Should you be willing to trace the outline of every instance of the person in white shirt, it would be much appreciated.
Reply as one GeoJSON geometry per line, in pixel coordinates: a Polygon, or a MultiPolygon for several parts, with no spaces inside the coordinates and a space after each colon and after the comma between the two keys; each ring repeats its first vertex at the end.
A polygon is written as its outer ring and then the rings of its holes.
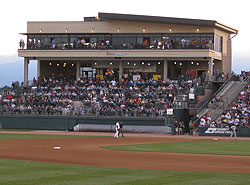
{"type": "Polygon", "coordinates": [[[119,138],[120,126],[120,125],[119,121],[117,121],[115,126],[116,132],[114,136],[114,138],[119,138]]]}
{"type": "Polygon", "coordinates": [[[206,122],[204,118],[201,118],[200,122],[200,126],[203,127],[205,127],[206,122]]]}

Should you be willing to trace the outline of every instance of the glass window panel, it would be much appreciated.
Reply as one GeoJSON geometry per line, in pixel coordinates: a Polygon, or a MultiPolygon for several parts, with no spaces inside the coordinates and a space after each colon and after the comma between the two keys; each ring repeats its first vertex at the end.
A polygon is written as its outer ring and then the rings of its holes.
{"type": "Polygon", "coordinates": [[[91,44],[92,42],[95,43],[97,42],[97,38],[93,37],[91,37],[90,40],[91,44]]]}
{"type": "Polygon", "coordinates": [[[68,38],[62,38],[62,42],[67,43],[68,43],[68,38]]]}
{"type": "Polygon", "coordinates": [[[57,44],[62,42],[61,38],[55,38],[55,41],[57,44]]]}
{"type": "Polygon", "coordinates": [[[44,41],[45,46],[46,44],[50,43],[50,38],[45,38],[44,41]]]}
{"type": "Polygon", "coordinates": [[[117,36],[121,38],[122,37],[123,39],[125,35],[123,34],[118,34],[117,36]]]}
{"type": "Polygon", "coordinates": [[[137,38],[137,42],[138,44],[142,44],[143,43],[143,39],[144,38],[141,37],[137,38]]]}
{"type": "Polygon", "coordinates": [[[98,35],[98,40],[105,40],[104,37],[104,35],[98,35]]]}
{"type": "Polygon", "coordinates": [[[129,37],[130,39],[131,35],[132,34],[124,34],[125,39],[126,38],[129,37]]]}
{"type": "Polygon", "coordinates": [[[129,38],[125,38],[124,42],[127,44],[130,44],[131,43],[131,39],[129,38]]]}

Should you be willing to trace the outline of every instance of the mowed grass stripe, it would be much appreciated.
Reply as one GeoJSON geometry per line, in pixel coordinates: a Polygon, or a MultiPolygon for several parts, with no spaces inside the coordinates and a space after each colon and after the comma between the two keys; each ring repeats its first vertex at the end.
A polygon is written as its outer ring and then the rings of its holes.
{"type": "Polygon", "coordinates": [[[250,156],[250,141],[236,140],[233,140],[229,141],[195,141],[187,142],[165,143],[143,144],[132,145],[128,145],[104,146],[103,148],[115,150],[137,151],[150,152],[158,152],[179,153],[183,153],[202,154],[206,154],[227,155],[233,155],[250,156]]]}
{"type": "Polygon", "coordinates": [[[196,185],[208,185],[215,184],[232,185],[237,184],[246,185],[250,185],[250,174],[241,174],[219,173],[197,172],[184,172],[160,170],[145,170],[127,169],[117,168],[95,167],[76,165],[56,164],[50,163],[34,162],[14,160],[0,159],[0,184],[3,185],[75,185],[160,185],[185,185],[189,184],[196,185]]]}
{"type": "Polygon", "coordinates": [[[22,133],[18,134],[2,133],[0,131],[0,140],[12,140],[29,139],[44,139],[61,138],[72,138],[89,137],[109,137],[107,136],[88,136],[72,135],[54,135],[38,134],[20,134],[22,133]]]}

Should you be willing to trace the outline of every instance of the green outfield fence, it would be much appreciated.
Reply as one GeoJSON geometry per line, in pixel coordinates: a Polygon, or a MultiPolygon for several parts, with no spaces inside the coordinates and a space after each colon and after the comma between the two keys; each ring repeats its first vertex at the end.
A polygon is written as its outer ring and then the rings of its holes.
{"type": "Polygon", "coordinates": [[[26,129],[49,130],[73,130],[74,126],[80,124],[84,124],[113,125],[119,120],[123,121],[125,125],[150,126],[169,126],[173,120],[183,120],[187,125],[189,120],[188,110],[184,109],[176,109],[173,116],[161,117],[121,117],[103,117],[93,116],[89,117],[79,116],[66,116],[32,115],[3,115],[5,114],[0,115],[0,128],[7,129],[26,129]]]}

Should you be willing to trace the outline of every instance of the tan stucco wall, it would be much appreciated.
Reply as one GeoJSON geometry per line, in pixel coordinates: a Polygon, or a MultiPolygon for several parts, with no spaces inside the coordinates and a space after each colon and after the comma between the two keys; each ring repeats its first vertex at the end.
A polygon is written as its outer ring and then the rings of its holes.
{"type": "Polygon", "coordinates": [[[120,33],[213,33],[214,29],[213,27],[196,26],[175,24],[155,23],[148,22],[126,21],[121,21],[99,22],[94,22],[72,21],[53,21],[49,22],[27,22],[27,33],[40,33],[40,28],[42,31],[41,33],[91,33],[92,27],[95,33],[118,33],[117,30],[119,27],[120,33]],[[144,27],[146,30],[145,32],[141,31],[144,27]],[[195,31],[198,27],[200,30],[199,32],[195,31]],[[169,31],[169,28],[172,28],[172,32],[169,31]],[[67,28],[68,32],[65,32],[67,28]]]}
{"type": "Polygon", "coordinates": [[[215,29],[214,32],[216,34],[222,36],[223,40],[222,45],[222,62],[218,62],[218,63],[219,64],[214,67],[220,71],[223,71],[225,74],[230,73],[231,73],[232,67],[232,54],[231,39],[230,41],[231,34],[218,29],[215,29]]]}

